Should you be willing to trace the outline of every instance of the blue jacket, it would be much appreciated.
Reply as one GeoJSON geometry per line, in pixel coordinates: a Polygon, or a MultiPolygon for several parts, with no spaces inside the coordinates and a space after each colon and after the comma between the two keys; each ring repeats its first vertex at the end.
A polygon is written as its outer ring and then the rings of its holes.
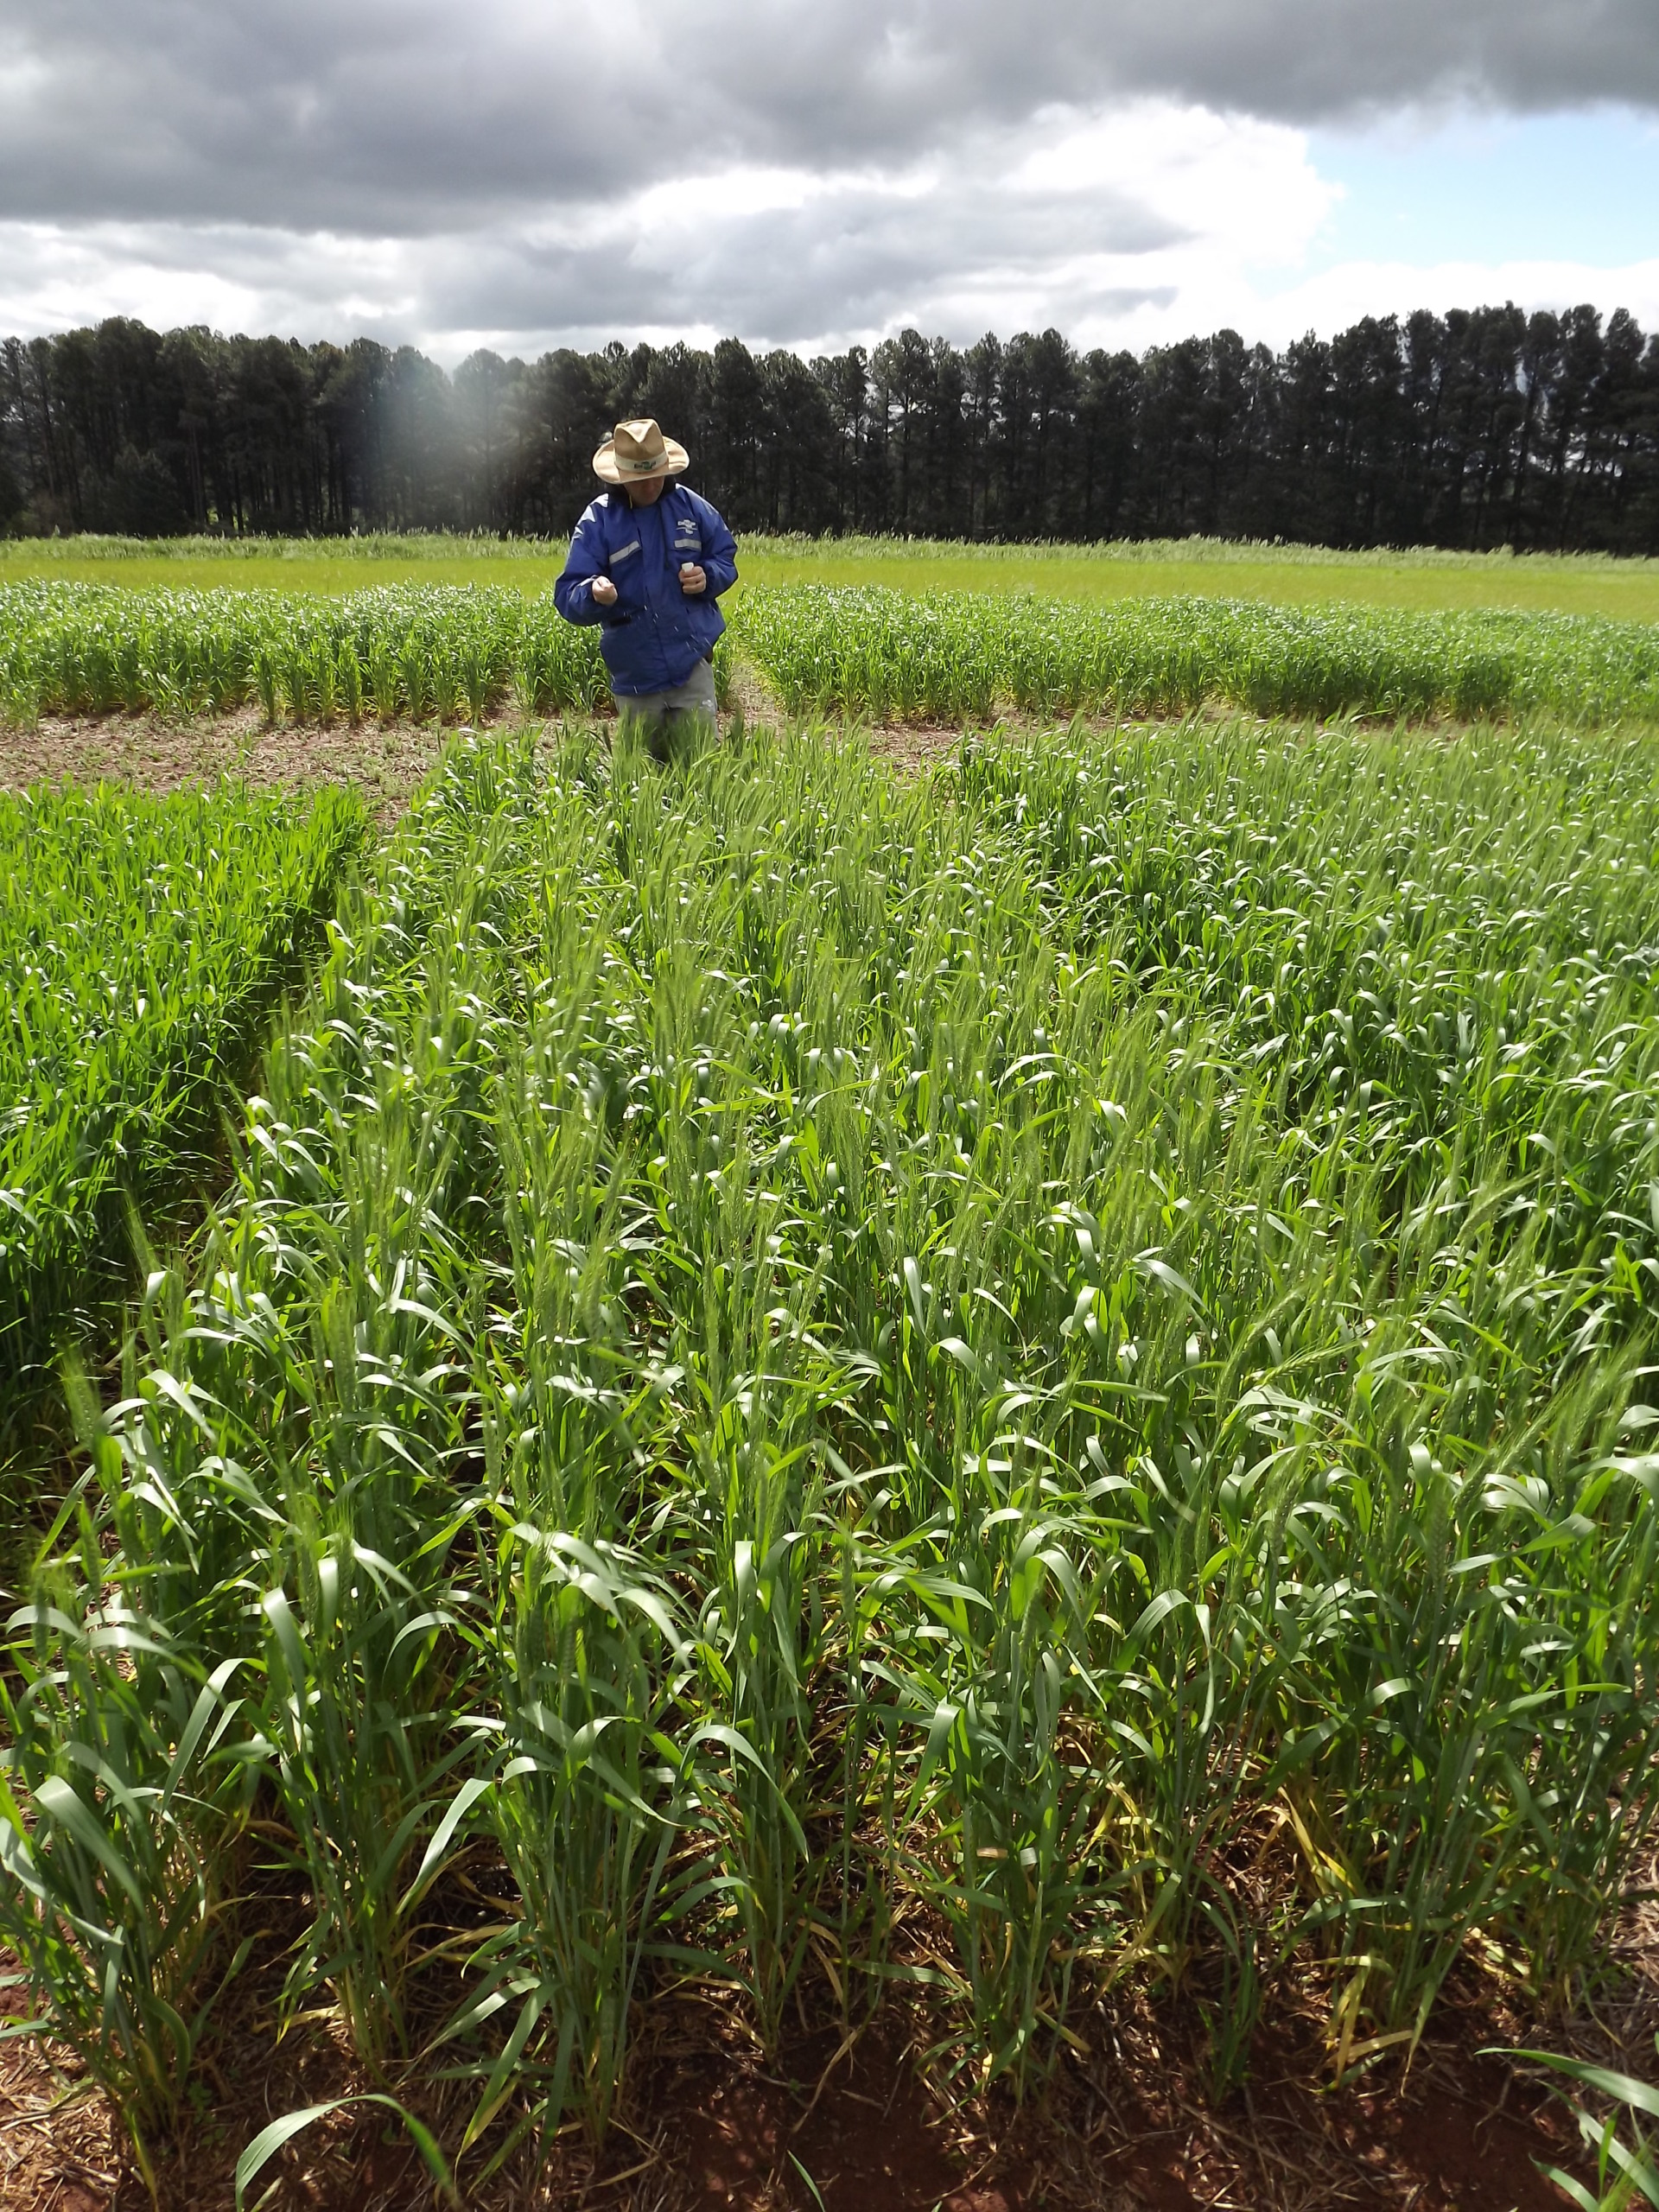
{"type": "Polygon", "coordinates": [[[607,492],[589,504],[576,527],[565,567],[554,588],[558,612],[572,623],[600,625],[601,652],[616,695],[635,696],[675,689],[689,678],[699,660],[709,658],[726,626],[715,601],[736,581],[736,549],[732,535],[715,507],[689,488],[673,482],[649,505],[632,507],[624,487],[607,492]],[[704,594],[689,598],[681,589],[678,570],[685,561],[701,564],[708,579],[704,594]],[[607,608],[594,604],[590,584],[598,575],[607,575],[617,587],[618,600],[607,608]]]}

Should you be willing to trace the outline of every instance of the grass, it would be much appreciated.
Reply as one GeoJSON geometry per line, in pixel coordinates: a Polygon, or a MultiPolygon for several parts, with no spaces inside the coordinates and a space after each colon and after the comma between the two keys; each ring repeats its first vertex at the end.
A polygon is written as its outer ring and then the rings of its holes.
{"type": "Polygon", "coordinates": [[[125,1287],[131,1260],[124,1207],[170,1209],[212,1153],[216,1109],[246,1072],[262,1039],[275,990],[298,977],[365,832],[364,810],[356,797],[332,791],[304,803],[226,785],[162,800],[112,788],[40,787],[0,797],[0,991],[8,1010],[0,1038],[0,1415],[5,1419],[44,1387],[35,1370],[125,1287]]]}
{"type": "Polygon", "coordinates": [[[1358,605],[1408,611],[1500,609],[1597,615],[1630,621],[1659,622],[1659,562],[1587,556],[1454,554],[1430,549],[1340,552],[1321,548],[1197,539],[1090,545],[978,545],[874,538],[745,540],[743,566],[746,580],[766,585],[883,586],[913,592],[992,592],[1101,605],[1137,598],[1221,598],[1299,606],[1358,605]]]}
{"type": "Polygon", "coordinates": [[[24,1959],[37,2003],[149,2145],[170,2126],[241,1938],[235,1872],[251,1849],[285,1867],[309,1925],[290,1955],[287,2015],[331,2007],[376,2089],[416,2106],[438,2071],[471,2088],[443,2145],[465,2188],[571,2114],[603,2133],[641,2005],[686,1974],[728,1985],[763,2049],[800,1990],[855,2025],[904,1984],[927,1991],[942,2070],[1022,2094],[1047,2077],[1099,1992],[1129,1980],[1201,2006],[1218,2097],[1248,2069],[1253,2027],[1288,1972],[1323,1982],[1337,2071],[1415,2045],[1452,1967],[1469,1960],[1541,2004],[1596,1974],[1600,1932],[1653,1815],[1642,1780],[1659,1745],[1659,1528],[1650,1310],[1659,1258],[1655,756],[1642,737],[1471,734],[1458,747],[1193,723],[1154,734],[969,746],[945,787],[898,784],[855,747],[754,737],[662,777],[575,733],[549,771],[524,741],[456,745],[341,923],[324,970],[249,1101],[235,1183],[190,1269],[151,1281],[117,1406],[87,1422],[90,1478],[62,1511],[10,1634],[0,1933],[24,1959]],[[483,1927],[455,1904],[461,1867],[504,1904],[483,1927]]]}
{"type": "MultiPolygon", "coordinates": [[[[1296,605],[1338,603],[1421,610],[1518,609],[1659,622],[1659,563],[1589,556],[1460,555],[1428,550],[1348,552],[1198,539],[1096,545],[976,545],[864,537],[820,540],[745,533],[740,553],[744,584],[887,585],[901,590],[998,592],[1099,604],[1134,597],[1223,597],[1296,605]]],[[[371,582],[459,585],[479,582],[534,595],[550,589],[563,564],[565,543],[418,535],[347,540],[0,540],[0,581],[35,578],[112,583],[129,588],[264,588],[340,596],[362,590],[371,582]]]]}

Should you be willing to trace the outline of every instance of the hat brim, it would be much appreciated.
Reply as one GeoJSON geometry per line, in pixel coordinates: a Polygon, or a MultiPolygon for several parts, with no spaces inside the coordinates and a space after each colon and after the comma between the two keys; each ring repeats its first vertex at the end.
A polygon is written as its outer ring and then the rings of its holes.
{"type": "Polygon", "coordinates": [[[613,437],[606,441],[593,456],[593,470],[602,480],[615,485],[652,480],[662,476],[681,473],[689,466],[689,452],[677,442],[664,435],[663,457],[660,463],[649,469],[621,469],[616,462],[613,437]]]}

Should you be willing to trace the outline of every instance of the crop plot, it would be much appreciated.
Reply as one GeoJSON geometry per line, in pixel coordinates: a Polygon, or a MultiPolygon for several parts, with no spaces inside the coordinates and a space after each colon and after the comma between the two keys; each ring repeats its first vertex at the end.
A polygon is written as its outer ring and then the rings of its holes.
{"type": "Polygon", "coordinates": [[[1219,599],[1142,599],[1103,608],[962,593],[918,594],[889,588],[792,586],[753,591],[741,601],[739,635],[788,710],[801,716],[836,711],[981,724],[1006,707],[1038,715],[1086,714],[1177,715],[1216,701],[1266,716],[1512,717],[1539,712],[1572,726],[1620,720],[1659,721],[1659,630],[1648,624],[1499,612],[1396,612],[1355,607],[1291,607],[1219,599]]]}
{"type": "Polygon", "coordinates": [[[161,800],[118,790],[39,787],[0,798],[0,990],[7,1012],[0,1036],[0,1410],[79,1310],[122,1292],[128,1247],[122,1201],[170,1204],[192,1161],[214,1142],[214,1108],[245,1074],[270,1012],[273,989],[295,980],[333,905],[341,871],[361,845],[365,817],[355,797],[328,791],[305,804],[226,786],[161,800]]]}
{"type": "MultiPolygon", "coordinates": [[[[1030,716],[1176,715],[1217,703],[1271,717],[1519,719],[1535,715],[1567,726],[1659,722],[1659,629],[1573,615],[1393,611],[1355,606],[1290,607],[1243,601],[1144,598],[1098,607],[998,594],[797,586],[741,589],[726,602],[732,632],[715,653],[716,690],[728,704],[736,655],[756,667],[786,713],[985,723],[1008,709],[1030,716]]],[[[177,721],[256,707],[266,723],[466,722],[592,710],[609,700],[596,630],[563,624],[550,603],[501,586],[385,586],[334,600],[265,592],[131,590],[89,583],[0,582],[0,721],[24,727],[43,715],[150,714],[177,721]]]]}
{"type": "Polygon", "coordinates": [[[595,632],[564,625],[549,600],[528,601],[510,589],[436,585],[372,588],[338,600],[272,592],[124,590],[113,586],[46,582],[0,584],[0,719],[25,724],[41,714],[154,713],[182,718],[258,704],[269,721],[481,720],[510,698],[524,715],[590,706],[607,697],[595,632]]]}
{"type": "Polygon", "coordinates": [[[568,2116],[601,2136],[626,2091],[631,2028],[680,1976],[721,1982],[766,2051],[802,1990],[850,2024],[925,1986],[945,2072],[1020,2094],[1046,2077],[1114,1983],[1182,1991],[1205,2009],[1212,2093],[1237,2082],[1284,1974],[1319,1980],[1338,2069],[1414,2044],[1459,1962],[1480,1957],[1540,2002],[1583,1969],[1651,1821],[1659,1582],[1650,1313],[1659,1257],[1659,900],[1650,747],[1612,735],[1281,742],[1230,725],[1020,749],[970,745],[947,805],[817,740],[753,741],[664,779],[577,735],[551,765],[512,741],[457,745],[341,923],[317,987],[249,1103],[237,1180],[190,1276],[156,1282],[89,1490],[9,1633],[0,1934],[149,2158],[181,2120],[209,1997],[237,1958],[249,1853],[306,1900],[282,2010],[334,2009],[365,2082],[443,2120],[439,2149],[474,2191],[568,2116]]]}

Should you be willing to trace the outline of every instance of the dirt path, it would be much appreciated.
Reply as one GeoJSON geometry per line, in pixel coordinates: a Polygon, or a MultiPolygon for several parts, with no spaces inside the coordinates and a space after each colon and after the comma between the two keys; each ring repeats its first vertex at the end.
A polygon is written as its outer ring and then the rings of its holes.
{"type": "MultiPolygon", "coordinates": [[[[1205,2088],[1205,2037],[1196,2009],[1119,1999],[1078,2018],[1085,2046],[1021,2109],[997,2094],[957,2104],[923,2056],[941,2023],[897,2000],[849,2043],[834,2020],[810,2018],[828,1992],[805,1988],[804,2017],[768,2064],[745,2036],[728,1992],[687,1989],[655,1998],[639,2018],[628,2091],[597,2160],[575,2131],[562,2133],[541,2169],[520,2159],[488,2183],[462,2190],[469,2212],[1558,2212],[1565,2201],[1538,2170],[1544,2164],[1583,2170],[1567,2111],[1538,2084],[1480,2051],[1518,2027],[1481,1975],[1455,1977],[1408,2073],[1395,2056],[1334,2091],[1319,2021],[1294,2001],[1255,2037],[1247,2081],[1216,2104],[1205,2088]]],[[[319,2013],[273,2042],[283,1958],[272,1955],[235,1995],[206,2046],[177,2140],[156,2146],[160,2212],[222,2212],[241,2147],[270,2116],[368,2088],[319,2013]]],[[[10,2212],[146,2212],[148,2198],[108,2106],[80,2088],[74,2064],[17,2041],[0,2044],[0,2203],[10,2212]]],[[[260,2179],[279,2212],[400,2212],[434,2202],[408,2138],[360,2106],[338,2112],[296,2139],[260,2179]]],[[[465,2099],[427,2087],[411,2092],[419,2108],[453,2145],[464,2126],[465,2099]]]]}
{"type": "Polygon", "coordinates": [[[377,811],[398,807],[435,758],[449,734],[434,724],[338,724],[325,728],[265,725],[257,708],[213,720],[176,724],[155,717],[44,718],[29,731],[0,727],[0,788],[18,788],[37,781],[110,779],[158,792],[210,781],[227,772],[258,783],[299,788],[323,782],[352,782],[362,785],[377,811]]]}
{"type": "MultiPolygon", "coordinates": [[[[327,781],[359,784],[382,821],[393,817],[454,732],[430,723],[267,727],[255,708],[232,715],[180,724],[153,717],[44,718],[29,731],[0,726],[0,789],[16,789],[41,781],[107,779],[158,792],[207,783],[227,772],[257,783],[298,789],[327,781]]],[[[959,730],[928,726],[880,726],[868,731],[872,750],[906,772],[921,772],[951,758],[960,742],[959,730]]],[[[514,728],[516,719],[504,716],[490,727],[514,728]]]]}

